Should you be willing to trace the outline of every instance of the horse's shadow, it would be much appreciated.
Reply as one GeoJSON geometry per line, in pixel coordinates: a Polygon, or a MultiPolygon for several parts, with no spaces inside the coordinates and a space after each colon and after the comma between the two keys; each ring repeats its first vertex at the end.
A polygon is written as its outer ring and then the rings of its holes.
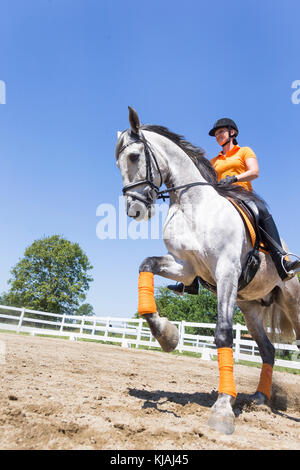
{"type": "MultiPolygon", "coordinates": [[[[196,404],[204,407],[211,408],[217,399],[218,395],[218,391],[213,391],[209,393],[198,392],[194,393],[188,393],[170,392],[163,390],[156,390],[150,391],[143,389],[129,388],[129,395],[144,401],[141,409],[147,409],[152,408],[162,413],[172,414],[176,417],[181,418],[174,411],[160,408],[162,407],[159,406],[168,403],[175,403],[183,407],[189,404],[196,404]]],[[[240,416],[241,414],[253,411],[254,409],[258,411],[263,409],[261,406],[253,404],[252,395],[243,393],[239,393],[233,406],[233,411],[236,417],[240,416]]],[[[269,410],[276,415],[282,416],[293,421],[300,422],[300,419],[288,415],[281,412],[286,410],[286,404],[283,399],[280,403],[275,403],[271,401],[269,410]]]]}
{"type": "Polygon", "coordinates": [[[168,403],[175,403],[183,407],[189,404],[195,404],[209,408],[213,405],[217,398],[218,393],[214,391],[210,393],[191,393],[193,394],[185,393],[171,392],[160,390],[155,390],[151,391],[135,389],[129,389],[129,395],[139,399],[144,400],[142,407],[143,409],[147,409],[152,408],[162,413],[166,413],[174,415],[176,417],[181,418],[174,411],[163,409],[159,406],[168,403]]]}

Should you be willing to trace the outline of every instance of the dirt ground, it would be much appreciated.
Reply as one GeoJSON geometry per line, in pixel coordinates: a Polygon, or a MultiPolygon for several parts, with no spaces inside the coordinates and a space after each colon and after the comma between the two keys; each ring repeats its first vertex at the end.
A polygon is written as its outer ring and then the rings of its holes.
{"type": "Polygon", "coordinates": [[[5,347],[5,354],[0,363],[0,449],[99,449],[122,450],[243,449],[300,449],[300,376],[281,372],[275,372],[270,406],[257,407],[249,403],[249,395],[255,391],[259,375],[259,369],[240,365],[235,366],[236,385],[239,393],[234,409],[236,417],[236,430],[231,436],[222,435],[206,426],[210,410],[217,396],[218,376],[217,363],[186,356],[176,356],[161,352],[132,349],[96,343],[8,334],[0,334],[0,340],[5,347]]]}

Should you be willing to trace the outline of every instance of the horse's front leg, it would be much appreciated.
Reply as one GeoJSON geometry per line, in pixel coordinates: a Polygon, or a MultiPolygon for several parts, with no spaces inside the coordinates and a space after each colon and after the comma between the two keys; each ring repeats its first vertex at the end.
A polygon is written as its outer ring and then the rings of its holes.
{"type": "Polygon", "coordinates": [[[169,352],[176,349],[179,339],[178,329],[166,318],[161,318],[157,311],[154,296],[154,275],[159,275],[167,278],[186,283],[191,283],[195,276],[193,270],[185,263],[177,260],[170,254],[160,257],[147,257],[141,264],[139,270],[139,300],[138,311],[148,323],[151,331],[153,335],[159,343],[164,351],[169,352]]]}
{"type": "Polygon", "coordinates": [[[215,343],[217,347],[218,354],[219,380],[218,399],[211,409],[210,417],[208,422],[209,426],[218,431],[225,434],[232,434],[234,431],[234,414],[232,408],[237,394],[235,384],[233,372],[233,318],[236,301],[237,289],[237,280],[232,273],[223,276],[217,283],[218,307],[218,318],[215,331],[215,343]]]}

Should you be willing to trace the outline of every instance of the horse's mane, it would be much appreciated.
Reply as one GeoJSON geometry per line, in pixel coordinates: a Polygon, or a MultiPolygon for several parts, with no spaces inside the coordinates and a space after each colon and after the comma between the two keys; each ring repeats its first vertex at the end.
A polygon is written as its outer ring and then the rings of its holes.
{"type": "Polygon", "coordinates": [[[218,185],[217,174],[211,163],[205,156],[205,151],[201,147],[197,147],[185,140],[184,136],[174,133],[164,126],[156,125],[150,125],[146,124],[141,126],[139,129],[154,132],[169,139],[180,147],[189,157],[193,162],[203,177],[207,182],[211,183],[215,190],[222,196],[231,198],[236,201],[250,199],[255,202],[262,202],[266,204],[264,200],[256,193],[249,191],[238,185],[231,185],[227,187],[219,187],[218,185]]]}

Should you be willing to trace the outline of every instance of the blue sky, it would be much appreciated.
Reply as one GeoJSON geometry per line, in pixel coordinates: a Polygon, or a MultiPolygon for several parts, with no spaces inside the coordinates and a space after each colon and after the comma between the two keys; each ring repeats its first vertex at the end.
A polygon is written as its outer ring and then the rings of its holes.
{"type": "MultiPolygon", "coordinates": [[[[259,158],[260,176],[253,187],[268,202],[281,234],[293,252],[300,254],[299,187],[299,142],[300,105],[292,103],[292,82],[300,80],[299,59],[299,0],[256,0],[232,1],[166,0],[127,0],[12,0],[1,3],[0,26],[1,56],[0,79],[6,83],[6,104],[0,104],[0,143],[2,178],[0,202],[2,227],[0,234],[1,265],[0,272],[0,292],[6,291],[10,270],[22,256],[26,247],[36,239],[57,233],[81,245],[92,263],[94,280],[87,297],[98,315],[131,316],[136,311],[138,266],[146,256],[165,254],[163,240],[99,240],[96,235],[96,209],[102,202],[117,206],[122,182],[114,158],[117,131],[128,128],[128,104],[136,109],[143,123],[162,124],[204,148],[209,159],[220,151],[214,140],[208,136],[208,130],[219,117],[232,117],[240,127],[239,145],[251,146],[259,158]]],[[[155,286],[166,285],[166,280],[156,277],[155,286]]]]}

